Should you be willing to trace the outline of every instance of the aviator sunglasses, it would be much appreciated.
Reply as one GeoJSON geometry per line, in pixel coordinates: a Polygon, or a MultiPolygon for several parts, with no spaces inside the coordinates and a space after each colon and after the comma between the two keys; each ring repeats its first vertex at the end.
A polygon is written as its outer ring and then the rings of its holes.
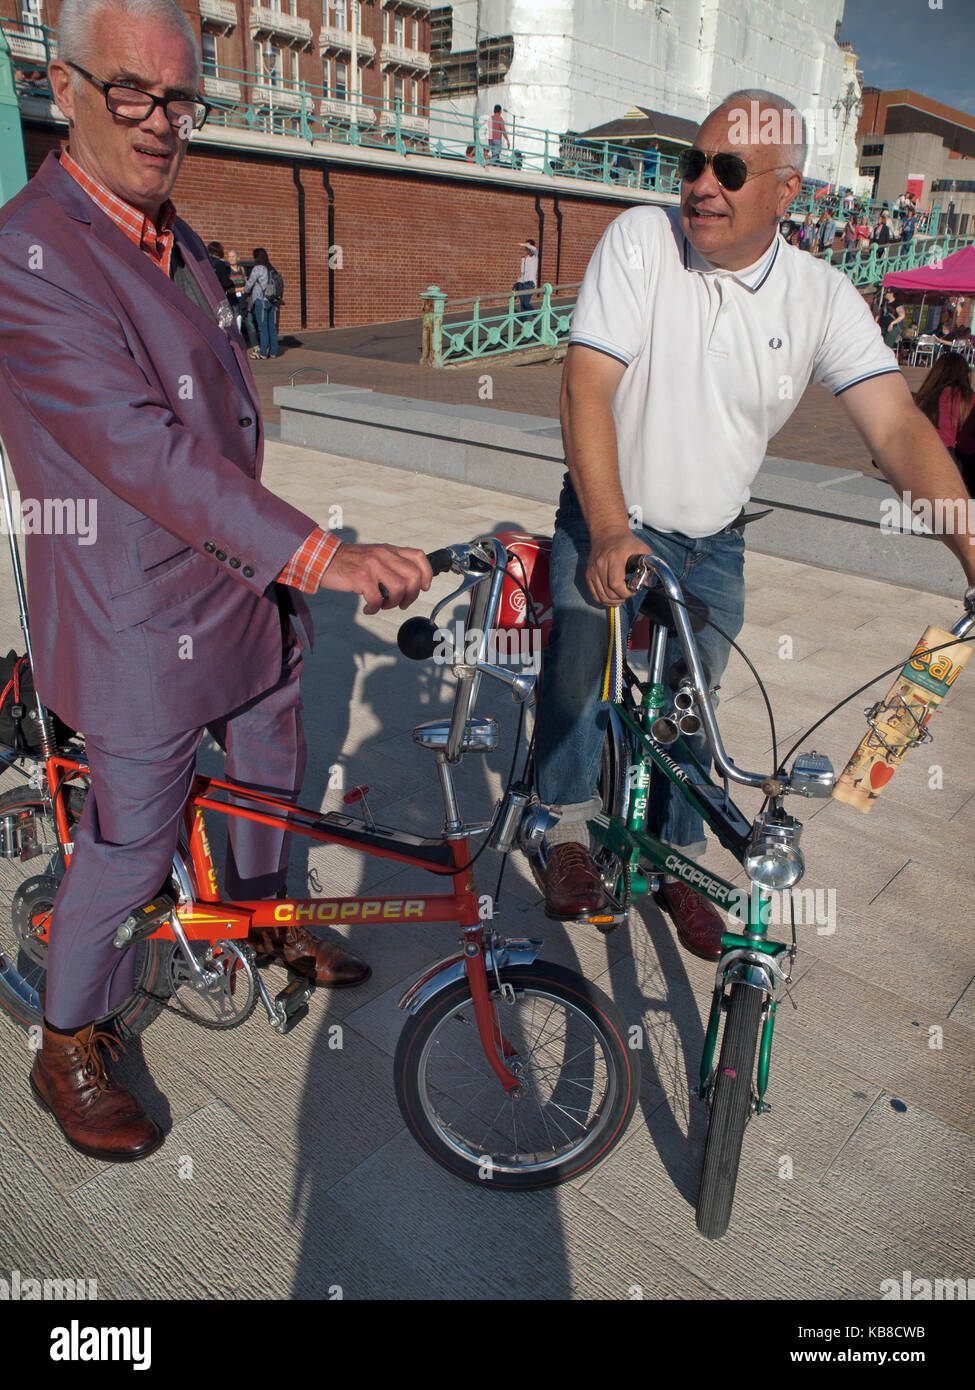
{"type": "Polygon", "coordinates": [[[789,165],[775,166],[771,169],[750,173],[744,158],[728,152],[707,153],[697,148],[691,147],[682,151],[678,157],[677,170],[679,178],[686,182],[695,182],[702,174],[707,165],[711,164],[718,183],[728,191],[739,191],[747,181],[763,174],[795,166],[789,165]]]}

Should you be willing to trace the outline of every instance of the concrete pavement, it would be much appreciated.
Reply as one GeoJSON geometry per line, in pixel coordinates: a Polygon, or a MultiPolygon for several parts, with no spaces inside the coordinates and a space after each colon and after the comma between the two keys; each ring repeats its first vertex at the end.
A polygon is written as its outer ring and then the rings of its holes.
{"type": "MultiPolygon", "coordinates": [[[[28,1039],[0,1017],[0,1153],[7,1197],[0,1207],[0,1276],[97,1278],[99,1298],[594,1299],[879,1298],[883,1279],[971,1277],[974,1273],[972,1068],[975,1061],[975,947],[970,933],[975,790],[970,730],[975,719],[975,675],[964,671],[933,722],[934,745],[912,754],[868,817],[831,801],[788,806],[804,821],[810,920],[800,925],[794,1003],[780,1007],[768,1098],[773,1112],[749,1125],[732,1227],[721,1243],[699,1237],[692,1216],[705,1119],[692,1095],[714,968],[681,952],[668,921],[647,903],[633,909],[628,927],[609,937],[546,921],[522,860],[512,857],[500,902],[502,931],[543,937],[543,956],[578,968],[612,995],[642,1044],[643,1089],[624,1142],[584,1180],[536,1194],[493,1194],[451,1178],[424,1155],[404,1128],[392,1094],[391,1059],[402,1020],[394,1003],[405,986],[457,941],[454,927],[347,928],[344,934],[373,964],[373,978],[360,990],[318,993],[303,1024],[281,1040],[257,1012],[240,1030],[214,1034],[165,1012],[127,1054],[120,1070],[169,1134],[153,1158],[121,1169],[91,1162],[66,1147],[27,1089],[28,1039]]],[[[347,783],[368,782],[372,812],[388,823],[437,833],[442,814],[432,759],[410,741],[411,726],[446,709],[453,689],[441,667],[408,664],[394,646],[400,614],[364,618],[352,597],[321,594],[313,602],[320,638],[305,672],[304,701],[311,753],[304,802],[336,806],[328,772],[338,764],[347,783]]],[[[845,693],[907,653],[927,622],[951,623],[959,610],[949,599],[749,552],[744,647],[768,684],[782,748],[845,693]]],[[[428,549],[508,524],[550,530],[551,507],[471,486],[273,443],[268,450],[267,485],[324,522],[338,508],[350,539],[411,541],[428,549]]],[[[293,852],[293,891],[314,868],[326,892],[405,891],[422,880],[392,864],[299,844],[293,852]]],[[[722,684],[721,725],[731,755],[744,767],[768,766],[771,742],[756,684],[735,657],[722,684]]],[[[500,717],[506,735],[496,755],[463,766],[462,807],[471,819],[487,818],[510,761],[515,711],[501,688],[486,690],[478,709],[500,717]]],[[[808,741],[841,767],[864,731],[862,695],[808,741]]],[[[6,565],[0,565],[0,638],[21,648],[6,565]]],[[[740,880],[729,854],[712,845],[704,863],[740,880]]],[[[499,859],[486,853],[479,891],[494,893],[499,859]]],[[[761,798],[744,792],[739,803],[752,816],[761,798]]]]}

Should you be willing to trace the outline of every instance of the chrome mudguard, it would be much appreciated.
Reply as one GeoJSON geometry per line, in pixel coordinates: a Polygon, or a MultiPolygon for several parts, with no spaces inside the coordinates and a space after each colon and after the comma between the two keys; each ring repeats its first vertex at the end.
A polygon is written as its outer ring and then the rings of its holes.
{"type": "MultiPolygon", "coordinates": [[[[398,1002],[398,1007],[414,1015],[435,996],[465,976],[466,969],[465,957],[462,952],[436,962],[429,970],[410,986],[398,1002]]],[[[542,946],[542,941],[529,938],[504,940],[495,946],[484,945],[485,967],[490,974],[493,970],[512,965],[529,965],[534,962],[542,946]]]]}

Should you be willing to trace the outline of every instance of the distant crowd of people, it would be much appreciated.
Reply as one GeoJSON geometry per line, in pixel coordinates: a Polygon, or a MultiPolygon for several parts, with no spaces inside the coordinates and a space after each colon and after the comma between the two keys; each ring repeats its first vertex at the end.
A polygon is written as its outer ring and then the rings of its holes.
{"type": "Polygon", "coordinates": [[[779,228],[789,243],[814,254],[836,251],[836,239],[842,236],[843,264],[870,252],[875,245],[880,255],[886,254],[886,248],[893,243],[903,246],[909,245],[916,233],[919,214],[915,194],[906,191],[891,210],[885,202],[875,222],[871,226],[867,205],[848,195],[841,200],[831,200],[817,216],[809,212],[803,220],[785,219],[779,228]]]}

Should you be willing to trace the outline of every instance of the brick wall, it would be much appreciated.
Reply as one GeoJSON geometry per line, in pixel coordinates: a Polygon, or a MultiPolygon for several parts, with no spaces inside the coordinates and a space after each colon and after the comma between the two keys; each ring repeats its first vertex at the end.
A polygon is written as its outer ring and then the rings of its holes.
{"type": "MultiPolygon", "coordinates": [[[[423,174],[331,165],[309,160],[291,161],[277,157],[249,156],[192,145],[173,193],[178,210],[206,242],[215,238],[249,260],[252,249],[262,244],[286,279],[286,299],[279,322],[283,332],[300,330],[300,279],[297,190],[292,177],[296,165],[305,193],[306,327],[329,327],[328,200],[321,173],[327,166],[334,199],[334,321],[337,327],[415,317],[421,312],[420,291],[435,283],[453,297],[508,290],[518,277],[520,242],[531,236],[542,243],[541,282],[555,280],[558,231],[553,194],[540,195],[545,230],[541,233],[534,193],[423,174]]],[[[623,208],[597,196],[558,196],[563,220],[559,281],[568,284],[582,279],[590,254],[604,228],[623,208]]],[[[62,145],[65,133],[47,126],[24,127],[28,174],[36,172],[48,150],[62,145]]]]}

